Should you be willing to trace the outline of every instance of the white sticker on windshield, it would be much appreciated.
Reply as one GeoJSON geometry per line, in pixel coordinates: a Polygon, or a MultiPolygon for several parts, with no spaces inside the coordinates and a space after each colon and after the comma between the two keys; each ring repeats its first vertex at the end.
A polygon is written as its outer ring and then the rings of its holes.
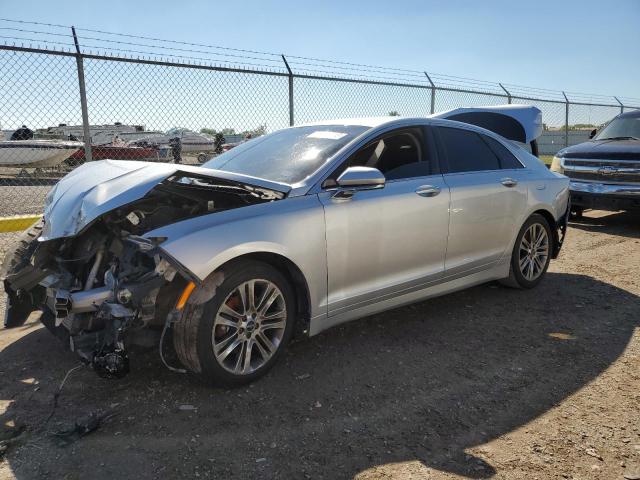
{"type": "Polygon", "coordinates": [[[347,135],[346,133],[335,132],[329,131],[315,131],[307,136],[307,138],[315,138],[326,139],[337,140],[347,135]]]}

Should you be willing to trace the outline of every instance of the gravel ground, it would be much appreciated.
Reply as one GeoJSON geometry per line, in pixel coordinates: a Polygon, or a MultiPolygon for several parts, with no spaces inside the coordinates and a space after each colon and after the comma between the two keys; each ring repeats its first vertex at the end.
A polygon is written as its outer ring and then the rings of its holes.
{"type": "Polygon", "coordinates": [[[69,375],[53,418],[47,423],[53,395],[67,371],[78,364],[73,355],[34,321],[18,329],[0,331],[0,417],[5,436],[24,425],[25,431],[11,444],[0,464],[0,478],[282,478],[435,479],[446,478],[575,479],[640,479],[640,216],[620,213],[590,212],[583,220],[572,224],[565,249],[539,287],[530,291],[510,290],[491,284],[359,320],[292,345],[271,373],[251,386],[237,389],[210,389],[188,376],[172,373],[162,367],[154,350],[133,356],[131,375],[120,381],[105,381],[83,368],[69,375]],[[77,418],[95,411],[114,413],[92,435],[64,440],[53,434],[71,427],[77,418]]]}

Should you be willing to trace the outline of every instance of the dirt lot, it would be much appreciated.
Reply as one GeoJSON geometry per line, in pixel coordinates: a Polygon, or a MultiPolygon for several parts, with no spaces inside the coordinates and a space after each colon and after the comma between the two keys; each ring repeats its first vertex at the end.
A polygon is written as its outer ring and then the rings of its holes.
{"type": "Polygon", "coordinates": [[[0,465],[0,478],[296,478],[421,479],[425,478],[604,479],[640,479],[640,216],[594,212],[571,227],[566,247],[543,283],[533,291],[510,290],[491,284],[357,321],[291,346],[282,362],[265,378],[245,389],[209,389],[189,377],[163,369],[154,350],[132,358],[132,374],[120,381],[104,381],[83,367],[69,376],[53,418],[45,425],[52,406],[52,396],[68,370],[78,364],[73,355],[36,323],[0,333],[0,421],[6,437],[22,425],[26,430],[11,443],[0,465]],[[115,413],[95,432],[66,444],[53,433],[69,428],[76,418],[94,411],[115,413]]]}

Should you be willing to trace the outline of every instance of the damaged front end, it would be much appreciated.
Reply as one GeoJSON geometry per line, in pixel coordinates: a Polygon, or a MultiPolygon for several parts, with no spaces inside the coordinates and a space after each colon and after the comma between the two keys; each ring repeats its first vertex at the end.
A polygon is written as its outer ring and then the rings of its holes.
{"type": "MultiPolygon", "coordinates": [[[[36,254],[33,264],[41,264],[48,274],[38,283],[46,290],[43,322],[59,336],[68,337],[69,347],[102,376],[120,377],[128,372],[127,343],[135,333],[152,325],[156,318],[167,314],[171,306],[159,301],[159,293],[173,284],[178,270],[162,257],[153,241],[124,232],[114,235],[96,228],[67,244],[43,244],[36,254]],[[45,255],[49,260],[41,261],[41,255],[45,255]]],[[[184,278],[173,286],[178,289],[187,282],[184,278]]],[[[170,296],[172,292],[164,292],[170,296]]]]}
{"type": "MultiPolygon", "coordinates": [[[[20,318],[11,318],[11,309],[7,310],[6,326],[14,326],[25,320],[25,310],[42,309],[41,320],[54,334],[68,343],[71,350],[103,377],[121,377],[129,371],[128,350],[131,344],[141,343],[147,345],[160,341],[160,332],[174,316],[180,297],[200,281],[163,251],[160,246],[165,239],[142,235],[160,227],[195,217],[284,198],[284,193],[233,181],[177,171],[157,184],[141,197],[94,218],[76,234],[56,238],[42,237],[30,249],[17,251],[29,258],[13,262],[4,272],[5,288],[14,307],[21,301],[21,308],[13,311],[20,318]]],[[[49,220],[45,214],[45,231],[49,220]]],[[[9,256],[5,261],[11,263],[9,256]]]]}

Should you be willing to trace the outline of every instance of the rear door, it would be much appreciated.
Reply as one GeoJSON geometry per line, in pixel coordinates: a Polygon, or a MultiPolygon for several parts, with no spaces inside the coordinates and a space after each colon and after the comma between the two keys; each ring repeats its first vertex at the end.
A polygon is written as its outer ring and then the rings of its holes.
{"type": "Polygon", "coordinates": [[[445,275],[466,274],[489,267],[502,257],[510,243],[527,201],[527,169],[497,140],[470,129],[449,126],[436,128],[440,156],[443,160],[444,180],[451,192],[449,235],[445,265],[445,275]]]}

